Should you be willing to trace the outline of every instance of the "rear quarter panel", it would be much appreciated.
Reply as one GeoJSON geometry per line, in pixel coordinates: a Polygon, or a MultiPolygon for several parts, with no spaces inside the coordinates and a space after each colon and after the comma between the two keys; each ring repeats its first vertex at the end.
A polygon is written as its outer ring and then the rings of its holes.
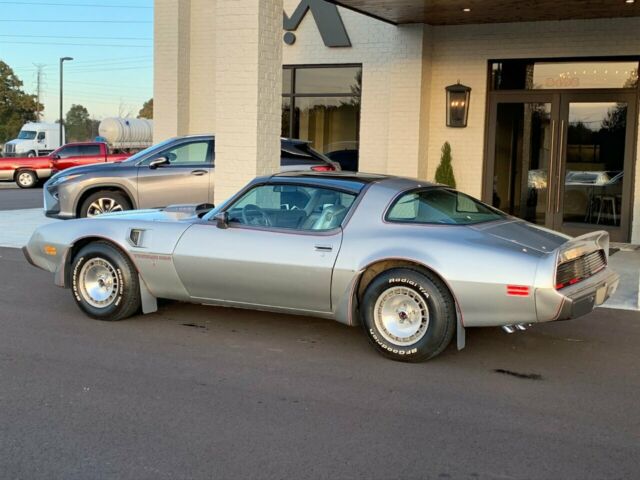
{"type": "Polygon", "coordinates": [[[359,276],[368,266],[379,261],[390,259],[408,260],[430,269],[446,283],[454,296],[460,310],[465,326],[495,326],[508,324],[536,322],[534,287],[538,264],[542,254],[531,250],[525,251],[517,245],[503,240],[492,238],[465,226],[445,225],[425,225],[386,223],[382,218],[395,191],[384,191],[384,183],[373,186],[361,202],[349,223],[345,226],[343,242],[335,267],[332,292],[334,305],[343,305],[353,290],[359,276]],[[531,287],[529,296],[508,296],[506,285],[525,285],[531,287]]]}

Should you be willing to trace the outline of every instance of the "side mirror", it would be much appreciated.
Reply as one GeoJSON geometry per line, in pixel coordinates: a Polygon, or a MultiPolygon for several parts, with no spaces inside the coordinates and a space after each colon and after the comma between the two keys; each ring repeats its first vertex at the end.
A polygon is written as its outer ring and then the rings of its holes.
{"type": "Polygon", "coordinates": [[[52,159],[55,160],[59,160],[61,158],[59,154],[54,154],[53,156],[52,154],[52,159]]]}
{"type": "Polygon", "coordinates": [[[227,229],[229,226],[229,217],[228,212],[224,211],[226,212],[221,212],[214,215],[214,219],[216,223],[217,228],[223,229],[227,229]]]}
{"type": "Polygon", "coordinates": [[[160,157],[153,160],[149,163],[149,168],[152,169],[156,169],[161,166],[169,164],[169,160],[165,157],[160,157]]]}

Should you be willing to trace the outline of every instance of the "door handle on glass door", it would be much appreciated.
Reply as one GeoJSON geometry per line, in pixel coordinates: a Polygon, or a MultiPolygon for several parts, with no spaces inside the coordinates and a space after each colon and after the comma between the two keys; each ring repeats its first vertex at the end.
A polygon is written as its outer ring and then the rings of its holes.
{"type": "Polygon", "coordinates": [[[195,170],[191,172],[191,175],[197,176],[201,176],[206,174],[209,173],[205,170],[199,169],[200,170],[195,170]]]}

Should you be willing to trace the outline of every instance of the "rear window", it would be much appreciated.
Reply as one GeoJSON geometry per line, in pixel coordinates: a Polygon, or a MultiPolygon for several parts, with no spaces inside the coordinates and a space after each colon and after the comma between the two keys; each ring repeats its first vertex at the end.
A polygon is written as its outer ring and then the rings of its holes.
{"type": "Polygon", "coordinates": [[[471,225],[506,218],[505,214],[482,203],[469,196],[454,190],[439,188],[431,188],[417,191],[408,192],[398,198],[392,205],[387,213],[386,220],[392,222],[427,224],[471,225]]]}

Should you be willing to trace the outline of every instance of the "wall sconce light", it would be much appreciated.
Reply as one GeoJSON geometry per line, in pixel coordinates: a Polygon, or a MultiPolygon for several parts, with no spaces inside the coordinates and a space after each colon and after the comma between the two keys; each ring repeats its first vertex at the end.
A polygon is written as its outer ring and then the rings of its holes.
{"type": "Polygon", "coordinates": [[[471,88],[461,84],[460,84],[459,80],[457,84],[448,86],[445,88],[446,92],[446,123],[447,127],[459,128],[463,128],[467,126],[470,96],[471,88]]]}

